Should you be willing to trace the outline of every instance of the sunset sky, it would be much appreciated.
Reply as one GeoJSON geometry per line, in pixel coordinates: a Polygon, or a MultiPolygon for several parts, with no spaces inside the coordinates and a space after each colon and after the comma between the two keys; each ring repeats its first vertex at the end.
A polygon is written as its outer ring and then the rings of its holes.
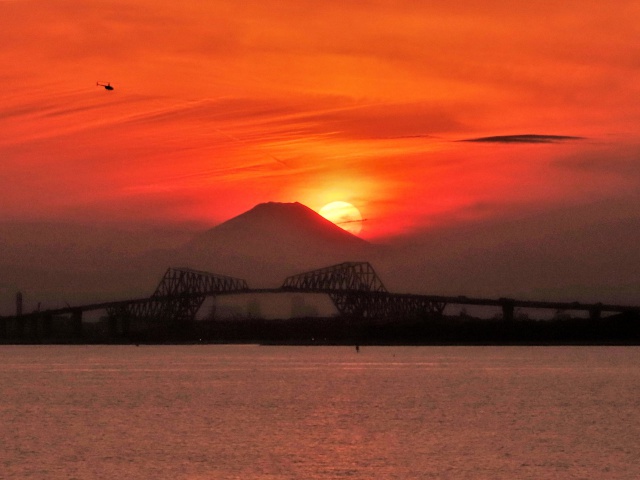
{"type": "Polygon", "coordinates": [[[218,224],[264,201],[300,202],[316,210],[331,201],[349,201],[362,211],[364,239],[383,239],[445,225],[518,217],[566,208],[593,206],[594,220],[620,215],[636,218],[640,209],[640,5],[636,0],[514,1],[491,0],[429,1],[276,1],[54,0],[0,0],[0,221],[10,220],[121,224],[218,224]],[[96,82],[112,82],[114,92],[96,86],[96,82]]]}

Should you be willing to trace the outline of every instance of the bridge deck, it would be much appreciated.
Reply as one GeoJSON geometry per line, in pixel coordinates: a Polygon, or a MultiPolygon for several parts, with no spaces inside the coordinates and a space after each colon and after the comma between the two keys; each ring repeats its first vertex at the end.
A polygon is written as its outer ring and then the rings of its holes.
{"type": "MultiPolygon", "coordinates": [[[[345,295],[366,299],[383,298],[389,299],[437,303],[445,305],[463,305],[537,309],[567,310],[572,311],[623,313],[627,312],[640,313],[640,306],[596,303],[564,302],[522,300],[503,298],[494,299],[459,296],[424,295],[416,294],[398,294],[386,292],[367,292],[359,290],[343,290],[339,291],[323,289],[306,289],[284,288],[270,288],[252,289],[214,293],[185,293],[169,296],[157,296],[134,299],[104,302],[50,309],[22,314],[20,318],[49,315],[55,316],[75,313],[118,308],[141,304],[151,301],[160,302],[164,300],[173,300],[177,298],[206,297],[233,295],[298,293],[308,294],[345,295]]],[[[0,317],[8,320],[9,319],[19,318],[15,316],[0,317]]]]}

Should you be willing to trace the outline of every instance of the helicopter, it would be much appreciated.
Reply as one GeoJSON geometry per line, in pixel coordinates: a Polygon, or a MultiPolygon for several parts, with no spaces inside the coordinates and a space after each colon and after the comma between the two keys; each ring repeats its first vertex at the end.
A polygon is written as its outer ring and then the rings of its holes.
{"type": "Polygon", "coordinates": [[[97,86],[101,86],[105,88],[105,89],[110,91],[114,90],[114,87],[110,85],[110,82],[109,82],[106,84],[101,83],[97,82],[96,83],[97,86]]]}

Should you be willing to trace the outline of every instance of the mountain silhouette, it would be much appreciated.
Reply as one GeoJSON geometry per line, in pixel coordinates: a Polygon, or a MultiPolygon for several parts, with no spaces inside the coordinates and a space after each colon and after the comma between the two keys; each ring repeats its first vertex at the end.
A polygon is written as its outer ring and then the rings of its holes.
{"type": "Polygon", "coordinates": [[[365,259],[373,248],[371,244],[337,226],[303,204],[270,202],[262,204],[198,235],[176,252],[175,259],[183,261],[188,267],[245,278],[252,286],[256,282],[271,286],[277,284],[288,275],[345,261],[365,259]]]}

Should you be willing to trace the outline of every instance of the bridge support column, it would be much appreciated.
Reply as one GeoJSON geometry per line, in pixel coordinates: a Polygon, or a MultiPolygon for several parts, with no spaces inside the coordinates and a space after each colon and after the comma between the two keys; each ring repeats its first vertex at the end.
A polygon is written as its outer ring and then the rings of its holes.
{"type": "Polygon", "coordinates": [[[589,318],[592,320],[599,320],[601,317],[602,310],[600,306],[595,306],[589,309],[589,318]]]}
{"type": "Polygon", "coordinates": [[[5,318],[1,318],[0,316],[0,338],[5,339],[7,338],[7,321],[5,318]]]}
{"type": "Polygon", "coordinates": [[[514,302],[512,301],[502,301],[501,303],[503,318],[504,321],[513,321],[514,319],[514,302]]]}
{"type": "Polygon", "coordinates": [[[109,336],[113,339],[128,335],[129,331],[130,323],[130,314],[124,309],[122,309],[109,315],[109,336]]]}

